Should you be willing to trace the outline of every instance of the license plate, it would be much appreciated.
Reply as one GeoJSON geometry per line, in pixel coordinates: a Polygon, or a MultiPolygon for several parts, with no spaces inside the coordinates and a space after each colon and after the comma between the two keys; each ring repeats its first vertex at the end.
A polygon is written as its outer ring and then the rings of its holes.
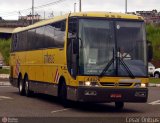
{"type": "Polygon", "coordinates": [[[122,98],[122,94],[111,94],[110,97],[113,98],[122,98]]]}

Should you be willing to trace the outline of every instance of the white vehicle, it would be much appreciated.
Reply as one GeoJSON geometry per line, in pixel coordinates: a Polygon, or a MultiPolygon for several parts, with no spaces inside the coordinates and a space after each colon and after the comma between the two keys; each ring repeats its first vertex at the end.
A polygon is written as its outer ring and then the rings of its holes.
{"type": "Polygon", "coordinates": [[[2,69],[3,63],[2,59],[1,61],[0,59],[0,69],[2,69]]]}
{"type": "Polygon", "coordinates": [[[151,63],[149,61],[148,66],[148,72],[149,76],[152,76],[150,77],[154,76],[155,66],[151,63]]]}
{"type": "Polygon", "coordinates": [[[160,78],[160,68],[158,68],[154,70],[154,77],[156,78],[160,78]]]}

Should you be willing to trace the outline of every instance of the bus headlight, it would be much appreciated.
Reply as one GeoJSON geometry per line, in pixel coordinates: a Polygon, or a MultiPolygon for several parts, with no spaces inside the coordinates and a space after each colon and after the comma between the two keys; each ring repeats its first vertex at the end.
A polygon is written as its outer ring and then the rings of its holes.
{"type": "Polygon", "coordinates": [[[146,84],[145,83],[141,83],[141,87],[145,88],[146,86],[146,84]]]}
{"type": "Polygon", "coordinates": [[[99,85],[99,83],[97,82],[86,81],[84,82],[80,81],[79,84],[81,86],[91,86],[98,87],[99,85]]]}
{"type": "Polygon", "coordinates": [[[91,82],[89,81],[87,81],[83,83],[85,84],[83,85],[87,86],[91,86],[91,82]]]}
{"type": "Polygon", "coordinates": [[[134,87],[136,88],[140,88],[141,86],[141,84],[139,83],[135,83],[134,87]]]}
{"type": "Polygon", "coordinates": [[[140,87],[144,88],[147,87],[147,84],[143,83],[135,83],[134,87],[136,88],[140,88],[140,87]]]}

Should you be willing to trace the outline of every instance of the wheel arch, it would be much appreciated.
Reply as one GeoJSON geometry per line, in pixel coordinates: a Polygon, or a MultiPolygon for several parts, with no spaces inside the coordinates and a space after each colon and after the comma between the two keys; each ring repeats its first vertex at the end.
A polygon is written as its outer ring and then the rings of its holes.
{"type": "Polygon", "coordinates": [[[63,83],[67,84],[66,83],[66,80],[64,76],[60,76],[58,83],[58,95],[59,95],[62,84],[63,83]]]}
{"type": "Polygon", "coordinates": [[[26,72],[24,75],[24,79],[29,76],[28,75],[26,72]]]}
{"type": "Polygon", "coordinates": [[[154,74],[158,73],[159,75],[160,73],[159,71],[155,71],[154,74]]]}

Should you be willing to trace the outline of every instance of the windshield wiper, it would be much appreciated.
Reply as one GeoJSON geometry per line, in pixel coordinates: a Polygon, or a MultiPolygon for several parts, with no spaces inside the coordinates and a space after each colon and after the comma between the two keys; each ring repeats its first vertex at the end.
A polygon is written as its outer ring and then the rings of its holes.
{"type": "Polygon", "coordinates": [[[123,60],[122,58],[119,58],[120,62],[124,67],[130,76],[131,78],[135,78],[135,77],[129,68],[123,60]]]}
{"type": "MultiPolygon", "coordinates": [[[[129,68],[123,60],[123,59],[119,57],[121,56],[116,56],[115,58],[114,53],[114,48],[113,51],[113,57],[106,66],[100,74],[99,76],[102,77],[106,72],[112,64],[113,62],[114,64],[115,59],[118,64],[119,67],[121,62],[122,65],[125,69],[131,78],[135,78],[135,77],[129,68]]],[[[116,70],[118,71],[118,69],[116,70]]],[[[117,54],[116,53],[116,55],[117,55],[117,54]]],[[[117,73],[118,73],[119,72],[117,72],[117,73]]]]}
{"type": "Polygon", "coordinates": [[[99,76],[102,77],[106,72],[112,64],[114,62],[114,58],[112,58],[103,70],[100,74],[99,76]]]}
{"type": "Polygon", "coordinates": [[[114,61],[114,48],[113,51],[113,56],[111,60],[109,62],[105,67],[102,72],[101,72],[99,76],[102,77],[106,72],[107,71],[114,61]]]}
{"type": "MultiPolygon", "coordinates": [[[[135,78],[135,77],[129,68],[123,60],[123,58],[124,58],[130,53],[128,53],[123,57],[124,56],[120,57],[120,55],[120,48],[118,48],[118,50],[119,54],[116,55],[119,55],[119,56],[116,56],[116,59],[118,59],[117,63],[118,61],[118,65],[119,67],[121,62],[122,65],[128,73],[129,74],[131,78],[135,78]]],[[[130,52],[133,50],[132,48],[130,52]]]]}

